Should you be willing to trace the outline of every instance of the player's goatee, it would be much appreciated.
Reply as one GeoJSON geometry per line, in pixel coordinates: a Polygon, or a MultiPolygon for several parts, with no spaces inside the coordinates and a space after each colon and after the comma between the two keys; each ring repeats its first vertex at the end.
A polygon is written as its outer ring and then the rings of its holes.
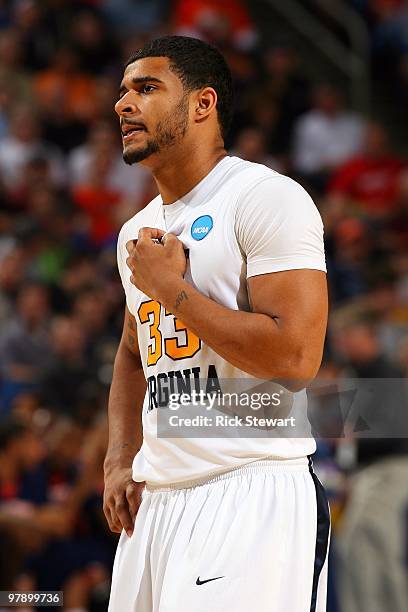
{"type": "Polygon", "coordinates": [[[180,142],[186,133],[188,124],[188,102],[187,97],[183,97],[173,110],[167,113],[163,119],[157,125],[156,132],[156,136],[154,140],[149,140],[146,146],[142,149],[128,150],[123,152],[123,158],[126,164],[131,165],[142,161],[146,159],[151,155],[180,142]]]}
{"type": "Polygon", "coordinates": [[[150,140],[144,149],[140,150],[131,150],[123,152],[123,158],[126,164],[131,165],[138,163],[149,157],[151,155],[159,151],[159,147],[157,142],[151,141],[150,140]]]}

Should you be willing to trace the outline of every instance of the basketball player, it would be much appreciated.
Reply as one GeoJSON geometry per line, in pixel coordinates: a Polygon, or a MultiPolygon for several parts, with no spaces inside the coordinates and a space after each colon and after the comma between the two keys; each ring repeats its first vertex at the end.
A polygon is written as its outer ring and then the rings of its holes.
{"type": "Polygon", "coordinates": [[[158,421],[165,412],[170,395],[201,389],[206,399],[210,390],[222,391],[223,381],[285,380],[293,397],[293,411],[306,413],[304,386],[315,377],[320,365],[327,318],[327,303],[322,221],[310,197],[296,182],[266,167],[228,156],[223,144],[232,114],[232,77],[221,53],[205,43],[189,37],[169,36],[150,42],[127,62],[115,109],[120,119],[125,163],[141,163],[151,170],[160,194],[123,226],[118,239],[118,265],[127,301],[123,333],[116,357],[109,406],[109,446],[106,457],[104,510],[111,530],[121,532],[113,572],[109,612],[322,612],[325,608],[326,559],[329,530],[328,511],[323,492],[308,459],[315,449],[313,437],[255,436],[158,436],[158,421]]]}

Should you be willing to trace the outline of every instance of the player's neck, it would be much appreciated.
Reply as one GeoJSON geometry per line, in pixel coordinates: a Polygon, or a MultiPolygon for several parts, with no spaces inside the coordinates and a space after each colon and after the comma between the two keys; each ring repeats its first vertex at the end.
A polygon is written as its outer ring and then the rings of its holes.
{"type": "Polygon", "coordinates": [[[168,161],[162,166],[153,170],[153,174],[164,204],[170,204],[176,201],[189,192],[216,166],[219,161],[227,155],[226,151],[222,143],[215,147],[202,146],[192,149],[185,149],[178,154],[173,155],[170,164],[168,161]]]}

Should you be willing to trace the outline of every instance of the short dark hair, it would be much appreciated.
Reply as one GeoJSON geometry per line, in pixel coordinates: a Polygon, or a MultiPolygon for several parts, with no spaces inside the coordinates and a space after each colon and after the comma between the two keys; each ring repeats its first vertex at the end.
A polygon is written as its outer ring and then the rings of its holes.
{"type": "Polygon", "coordinates": [[[218,49],[198,39],[184,36],[166,36],[150,41],[131,56],[125,64],[125,68],[137,60],[148,57],[167,57],[170,61],[170,67],[181,80],[186,91],[190,92],[208,86],[214,88],[218,95],[217,105],[218,121],[220,126],[221,134],[224,139],[230,127],[233,113],[233,88],[231,72],[223,56],[218,49]]]}

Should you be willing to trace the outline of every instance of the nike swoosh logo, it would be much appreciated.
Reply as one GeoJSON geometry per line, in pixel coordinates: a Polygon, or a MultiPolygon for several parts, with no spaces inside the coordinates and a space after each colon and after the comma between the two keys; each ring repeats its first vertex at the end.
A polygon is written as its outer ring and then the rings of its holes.
{"type": "Polygon", "coordinates": [[[226,577],[224,576],[218,576],[220,577],[215,577],[210,579],[204,580],[200,580],[200,577],[198,577],[196,581],[196,585],[201,585],[211,581],[217,580],[226,577]]]}

